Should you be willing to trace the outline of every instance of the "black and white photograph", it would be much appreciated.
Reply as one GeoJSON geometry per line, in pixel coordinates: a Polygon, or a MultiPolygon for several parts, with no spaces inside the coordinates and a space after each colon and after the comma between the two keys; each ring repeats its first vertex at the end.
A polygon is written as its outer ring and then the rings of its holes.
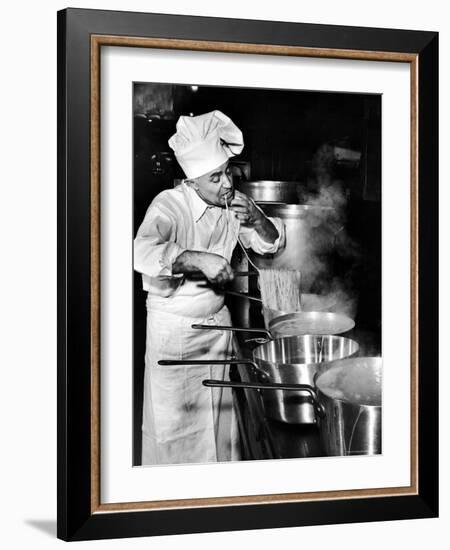
{"type": "Polygon", "coordinates": [[[133,118],[133,266],[133,467],[222,462],[382,455],[382,242],[381,238],[382,158],[382,94],[199,85],[195,83],[134,82],[132,86],[133,118]]]}
{"type": "Polygon", "coordinates": [[[445,210],[450,201],[450,36],[446,4],[441,1],[402,3],[380,0],[372,5],[356,0],[309,2],[255,2],[78,0],[72,6],[60,0],[41,2],[6,3],[3,12],[2,105],[2,346],[2,546],[6,549],[59,550],[65,542],[82,543],[82,550],[250,550],[307,549],[358,550],[445,548],[450,537],[450,415],[448,351],[450,288],[450,217],[445,210]]]}
{"type": "MultiPolygon", "coordinates": [[[[271,20],[240,8],[232,15],[210,5],[194,14],[70,8],[59,10],[57,20],[58,343],[57,412],[57,537],[66,541],[210,533],[218,533],[227,547],[235,531],[265,530],[304,527],[306,544],[383,544],[368,524],[438,517],[438,329],[437,254],[438,33],[419,19],[413,26],[405,10],[392,28],[384,18],[364,19],[366,27],[336,9],[329,15],[293,17],[281,11],[271,20]],[[317,539],[318,528],[327,524],[330,537],[317,539]],[[340,528],[353,523],[353,534],[340,528]]],[[[28,249],[40,250],[28,239],[28,249]]]]}

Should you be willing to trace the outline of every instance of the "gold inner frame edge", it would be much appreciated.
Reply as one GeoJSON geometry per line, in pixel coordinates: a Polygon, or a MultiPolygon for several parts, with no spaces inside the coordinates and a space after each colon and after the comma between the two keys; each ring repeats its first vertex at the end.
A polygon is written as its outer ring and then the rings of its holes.
{"type": "Polygon", "coordinates": [[[419,67],[417,54],[408,53],[324,48],[311,48],[296,46],[154,38],[148,38],[93,34],[91,38],[90,73],[90,132],[91,224],[91,370],[91,514],[99,513],[141,510],[157,510],[298,502],[401,496],[418,494],[418,280],[418,78],[419,67]],[[100,501],[100,329],[100,106],[100,51],[103,46],[158,48],[182,50],[325,58],[410,63],[410,94],[411,108],[410,113],[411,187],[411,267],[411,407],[410,486],[366,489],[221,497],[112,503],[105,504],[100,501]]]}

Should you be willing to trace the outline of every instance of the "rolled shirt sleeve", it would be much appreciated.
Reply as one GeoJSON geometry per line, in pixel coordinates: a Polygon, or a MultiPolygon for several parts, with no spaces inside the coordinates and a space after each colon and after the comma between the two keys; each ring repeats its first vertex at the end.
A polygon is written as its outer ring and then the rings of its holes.
{"type": "Polygon", "coordinates": [[[172,266],[176,259],[185,249],[175,242],[176,228],[176,220],[169,214],[158,207],[158,205],[151,205],[148,210],[142,223],[138,230],[134,243],[134,269],[139,272],[149,277],[172,277],[172,266]]]}
{"type": "Polygon", "coordinates": [[[272,244],[262,239],[255,229],[242,226],[240,227],[239,236],[243,245],[247,248],[251,248],[256,253],[261,254],[276,253],[277,251],[285,246],[285,227],[283,221],[279,218],[273,217],[268,217],[268,218],[276,228],[278,233],[278,237],[272,244]]]}

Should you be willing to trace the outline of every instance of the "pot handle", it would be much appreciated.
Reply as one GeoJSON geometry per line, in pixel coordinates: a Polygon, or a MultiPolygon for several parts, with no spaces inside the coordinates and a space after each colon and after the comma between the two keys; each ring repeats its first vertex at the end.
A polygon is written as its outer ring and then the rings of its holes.
{"type": "Polygon", "coordinates": [[[253,332],[262,333],[266,334],[269,339],[272,339],[270,331],[266,329],[260,328],[246,328],[226,326],[212,325],[192,324],[191,328],[203,330],[225,330],[237,332],[253,332]]]}
{"type": "MultiPolygon", "coordinates": [[[[246,293],[241,292],[227,289],[214,287],[214,291],[224,294],[235,296],[246,299],[251,301],[255,301],[259,303],[262,303],[262,299],[255,296],[250,295],[246,293]]],[[[197,286],[201,288],[211,288],[212,286],[211,284],[207,283],[203,284],[198,284],[197,286]]]]}
{"type": "Polygon", "coordinates": [[[249,389],[264,390],[304,391],[308,392],[313,400],[315,411],[318,417],[323,418],[325,415],[325,410],[318,400],[316,392],[312,387],[306,384],[293,384],[271,383],[239,382],[206,379],[202,381],[202,384],[207,387],[225,387],[249,389]]]}
{"type": "MultiPolygon", "coordinates": [[[[207,280],[207,279],[203,272],[199,271],[194,271],[192,272],[187,274],[186,277],[187,278],[195,280],[207,280]]],[[[234,271],[234,277],[241,277],[256,276],[259,274],[255,271],[234,271]]],[[[244,297],[247,295],[243,295],[244,297]]]]}
{"type": "Polygon", "coordinates": [[[207,379],[202,381],[202,385],[209,387],[232,387],[248,389],[275,390],[290,390],[294,391],[305,390],[315,399],[315,392],[311,386],[300,384],[267,383],[249,382],[239,382],[207,379]]]}
{"type": "Polygon", "coordinates": [[[222,291],[225,294],[235,296],[250,300],[250,301],[254,301],[258,302],[262,304],[262,299],[248,294],[237,291],[235,291],[226,289],[222,291]]]}
{"type": "Polygon", "coordinates": [[[266,373],[260,369],[258,365],[254,361],[245,359],[237,359],[215,360],[205,359],[207,360],[161,360],[157,362],[161,366],[170,366],[193,365],[246,365],[251,367],[258,372],[262,379],[267,379],[266,373]]]}
{"type": "Polygon", "coordinates": [[[204,359],[202,360],[159,360],[158,364],[162,366],[169,366],[192,365],[207,365],[211,364],[216,365],[226,365],[233,364],[235,365],[244,364],[250,365],[256,369],[260,370],[256,363],[250,360],[242,359],[228,359],[222,360],[204,359]]]}

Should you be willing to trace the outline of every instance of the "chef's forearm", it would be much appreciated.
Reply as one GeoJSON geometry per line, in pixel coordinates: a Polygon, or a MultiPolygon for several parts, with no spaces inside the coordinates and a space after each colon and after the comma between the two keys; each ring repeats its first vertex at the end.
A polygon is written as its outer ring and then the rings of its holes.
{"type": "Polygon", "coordinates": [[[186,274],[203,271],[205,253],[197,251],[185,250],[177,257],[175,261],[172,265],[172,273],[177,274],[181,273],[186,274]]]}
{"type": "Polygon", "coordinates": [[[227,260],[223,257],[214,253],[194,251],[183,251],[176,259],[172,266],[172,274],[180,273],[187,274],[201,271],[209,281],[220,286],[228,282],[233,280],[234,276],[233,271],[227,260]]]}
{"type": "Polygon", "coordinates": [[[254,228],[258,234],[265,242],[270,243],[274,243],[279,236],[278,230],[272,222],[266,216],[261,216],[261,218],[256,224],[255,222],[254,228]]]}

